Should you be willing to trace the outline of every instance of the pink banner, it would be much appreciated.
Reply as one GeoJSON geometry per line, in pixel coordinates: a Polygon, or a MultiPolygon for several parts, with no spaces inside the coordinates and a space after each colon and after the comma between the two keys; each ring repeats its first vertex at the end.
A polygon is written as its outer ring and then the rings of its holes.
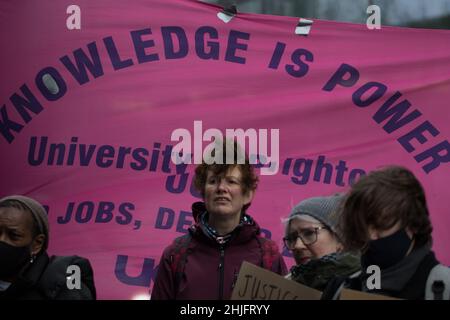
{"type": "MultiPolygon", "coordinates": [[[[170,154],[177,141],[171,141],[172,132],[180,128],[192,133],[192,146],[203,139],[202,148],[209,144],[203,134],[213,127],[225,135],[226,129],[254,130],[259,133],[279,129],[279,157],[272,159],[279,167],[270,174],[261,174],[259,187],[249,212],[264,229],[265,234],[281,244],[283,228],[281,221],[295,204],[307,197],[330,194],[347,190],[351,182],[363,174],[382,165],[399,164],[411,169],[424,185],[434,228],[434,249],[442,263],[450,264],[449,202],[450,120],[448,105],[450,98],[450,31],[384,27],[380,30],[370,30],[364,25],[314,20],[308,37],[294,34],[299,18],[240,13],[227,23],[218,18],[219,7],[189,0],[131,0],[124,3],[78,0],[81,29],[70,30],[66,25],[72,13],[65,13],[72,1],[41,1],[0,2],[1,52],[0,122],[1,178],[0,195],[25,194],[48,206],[51,231],[49,253],[60,255],[80,255],[89,258],[93,264],[99,299],[132,299],[150,293],[162,249],[174,238],[184,233],[192,222],[191,203],[199,199],[191,184],[195,165],[173,164],[170,154]],[[200,121],[201,127],[194,130],[194,121],[200,121]]],[[[294,261],[286,256],[289,266],[294,261]]]]}

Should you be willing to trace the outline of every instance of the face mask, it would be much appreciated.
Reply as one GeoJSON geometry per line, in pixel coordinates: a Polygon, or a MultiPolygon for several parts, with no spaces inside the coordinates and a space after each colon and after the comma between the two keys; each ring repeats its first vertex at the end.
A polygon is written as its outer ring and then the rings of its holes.
{"type": "Polygon", "coordinates": [[[0,241],[0,279],[5,280],[19,274],[19,273],[23,267],[31,258],[30,247],[28,246],[19,247],[13,246],[4,242],[0,241]]]}
{"type": "Polygon", "coordinates": [[[389,236],[375,240],[370,241],[367,250],[361,255],[361,263],[363,267],[367,267],[371,265],[376,265],[380,267],[380,269],[385,269],[398,263],[405,257],[411,245],[412,239],[411,240],[404,229],[402,229],[389,236]]]}

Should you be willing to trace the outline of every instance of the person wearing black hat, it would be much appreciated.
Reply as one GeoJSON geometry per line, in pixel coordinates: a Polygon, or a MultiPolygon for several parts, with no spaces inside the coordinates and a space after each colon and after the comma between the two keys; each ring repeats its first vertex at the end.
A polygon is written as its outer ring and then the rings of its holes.
{"type": "Polygon", "coordinates": [[[79,300],[84,299],[91,300],[96,298],[96,293],[91,265],[88,260],[77,256],[63,257],[48,256],[47,251],[49,243],[49,225],[46,211],[37,201],[25,196],[15,195],[0,199],[0,299],[15,300],[79,300]],[[77,266],[80,271],[80,286],[74,281],[74,286],[68,284],[68,270],[69,266],[77,266]]]}

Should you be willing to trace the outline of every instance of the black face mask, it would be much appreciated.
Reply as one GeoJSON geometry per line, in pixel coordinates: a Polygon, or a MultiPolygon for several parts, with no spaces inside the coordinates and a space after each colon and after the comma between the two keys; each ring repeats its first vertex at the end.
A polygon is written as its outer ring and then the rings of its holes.
{"type": "Polygon", "coordinates": [[[19,274],[19,273],[25,265],[31,258],[30,246],[16,247],[1,241],[0,242],[0,279],[5,280],[19,274]]]}
{"type": "Polygon", "coordinates": [[[375,240],[369,241],[368,247],[361,257],[361,265],[366,268],[371,265],[376,265],[380,267],[380,269],[385,269],[398,263],[405,257],[411,245],[412,239],[410,239],[404,228],[389,236],[375,240]]]}

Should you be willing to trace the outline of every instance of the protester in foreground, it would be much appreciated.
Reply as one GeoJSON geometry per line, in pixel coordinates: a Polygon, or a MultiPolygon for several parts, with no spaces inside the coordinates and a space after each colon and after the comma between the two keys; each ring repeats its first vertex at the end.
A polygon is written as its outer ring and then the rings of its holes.
{"type": "Polygon", "coordinates": [[[360,261],[358,256],[347,252],[343,252],[343,246],[336,232],[337,212],[344,196],[340,194],[330,196],[309,198],[304,200],[293,208],[289,217],[286,222],[286,230],[284,240],[285,245],[292,253],[296,262],[287,278],[294,280],[300,283],[321,291],[325,289],[329,281],[337,275],[342,276],[348,276],[360,270],[360,261]]]}
{"type": "Polygon", "coordinates": [[[277,246],[273,241],[263,238],[260,234],[260,229],[257,223],[247,212],[250,206],[256,190],[258,179],[245,154],[245,163],[237,163],[239,149],[236,142],[231,147],[224,143],[223,151],[220,156],[223,164],[208,164],[204,162],[196,168],[195,185],[202,195],[204,202],[197,202],[192,205],[195,224],[190,227],[187,235],[175,239],[173,243],[164,250],[151,296],[153,300],[162,299],[230,299],[241,266],[244,260],[282,275],[287,274],[286,266],[277,246]],[[227,155],[233,151],[232,164],[226,164],[227,155]]]}
{"type": "Polygon", "coordinates": [[[49,225],[46,211],[37,201],[25,196],[16,195],[0,199],[0,299],[19,300],[91,300],[96,298],[96,293],[91,265],[88,260],[77,256],[55,256],[49,257],[47,250],[49,243],[49,225]],[[76,280],[68,286],[67,271],[69,266],[77,266],[80,270],[80,280],[78,289],[76,280]]]}
{"type": "Polygon", "coordinates": [[[431,248],[432,244],[432,229],[424,190],[421,184],[410,170],[397,166],[390,166],[370,173],[353,185],[343,206],[339,227],[345,247],[350,250],[360,250],[362,254],[361,259],[362,269],[360,273],[343,280],[335,279],[334,294],[327,293],[328,297],[338,298],[342,288],[346,288],[398,298],[418,300],[427,299],[450,299],[450,269],[440,264],[431,248]],[[379,286],[372,276],[374,272],[367,272],[369,265],[380,269],[380,277],[379,286]]]}

